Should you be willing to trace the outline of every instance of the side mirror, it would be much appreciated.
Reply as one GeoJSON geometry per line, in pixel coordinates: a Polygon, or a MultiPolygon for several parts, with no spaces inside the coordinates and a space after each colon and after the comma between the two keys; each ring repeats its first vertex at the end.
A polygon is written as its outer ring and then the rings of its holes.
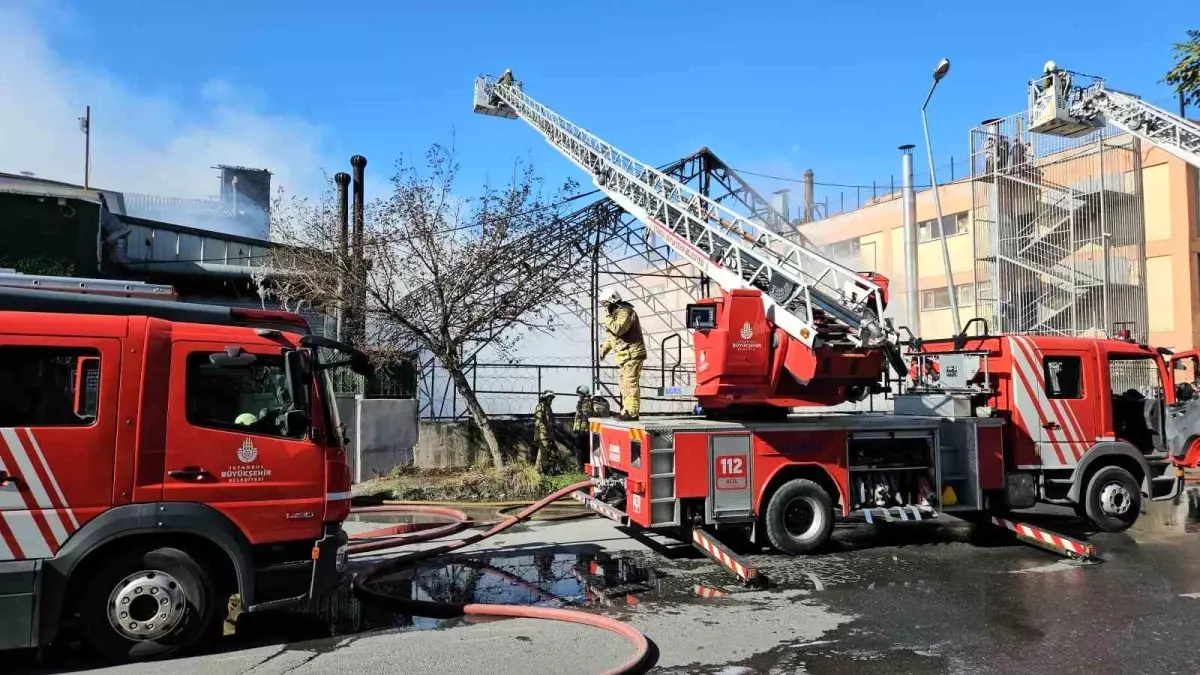
{"type": "Polygon", "coordinates": [[[310,409],[309,394],[309,384],[311,380],[311,371],[307,352],[299,350],[293,350],[284,353],[285,376],[292,407],[299,410],[306,411],[310,409]]]}
{"type": "Polygon", "coordinates": [[[244,368],[253,365],[257,360],[255,355],[244,351],[241,347],[235,346],[227,346],[224,352],[211,354],[209,358],[210,362],[215,366],[219,368],[244,368]]]}
{"type": "Polygon", "coordinates": [[[293,409],[287,411],[282,415],[280,432],[286,437],[293,438],[297,438],[304,435],[310,427],[311,421],[308,415],[304,410],[293,409]]]}

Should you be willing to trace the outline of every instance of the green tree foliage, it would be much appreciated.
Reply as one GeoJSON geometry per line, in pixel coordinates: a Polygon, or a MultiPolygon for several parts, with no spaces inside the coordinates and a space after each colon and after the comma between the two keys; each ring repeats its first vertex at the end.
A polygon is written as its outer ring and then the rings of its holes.
{"type": "Polygon", "coordinates": [[[1165,76],[1163,82],[1172,86],[1183,96],[1185,104],[1200,106],[1200,30],[1187,30],[1188,40],[1173,45],[1176,62],[1174,66],[1165,76]]]}

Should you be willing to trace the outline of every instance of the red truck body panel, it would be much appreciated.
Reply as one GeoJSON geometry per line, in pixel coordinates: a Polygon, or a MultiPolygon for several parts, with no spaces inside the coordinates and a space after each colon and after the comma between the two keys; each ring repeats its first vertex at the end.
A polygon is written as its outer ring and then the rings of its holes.
{"type": "MultiPolygon", "coordinates": [[[[89,425],[1,428],[0,463],[23,480],[0,488],[0,560],[51,558],[74,532],[101,513],[125,503],[192,502],[207,504],[233,521],[252,544],[319,539],[325,522],[340,522],[349,513],[349,470],[340,441],[324,448],[313,439],[337,437],[323,415],[313,414],[312,435],[296,439],[196,425],[188,421],[187,379],[189,354],[220,352],[231,344],[262,357],[279,356],[283,349],[299,349],[298,336],[280,332],[266,338],[249,327],[181,323],[137,316],[101,316],[0,312],[4,347],[32,346],[76,347],[98,352],[99,366],[96,421],[89,425]],[[194,466],[211,473],[211,480],[178,480],[168,472],[194,466]]],[[[246,317],[289,323],[294,314],[268,312],[246,317]]],[[[323,388],[313,386],[317,411],[330,404],[323,388]]]]}

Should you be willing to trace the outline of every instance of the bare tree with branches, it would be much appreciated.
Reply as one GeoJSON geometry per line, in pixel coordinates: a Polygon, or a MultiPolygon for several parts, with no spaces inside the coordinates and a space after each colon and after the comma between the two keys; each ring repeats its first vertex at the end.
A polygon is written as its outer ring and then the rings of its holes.
{"type": "Polygon", "coordinates": [[[283,301],[302,301],[329,312],[341,307],[353,312],[365,305],[366,333],[363,348],[384,362],[394,354],[425,350],[440,362],[463,397],[497,467],[504,463],[497,437],[466,373],[473,355],[486,346],[508,356],[521,332],[512,328],[553,330],[555,319],[553,308],[566,301],[584,276],[594,230],[563,221],[564,206],[584,195],[568,197],[577,187],[569,181],[548,195],[530,164],[517,162],[510,183],[498,189],[486,185],[477,197],[461,198],[452,191],[459,168],[452,147],[433,145],[420,166],[398,160],[389,196],[372,201],[366,210],[362,262],[339,244],[340,233],[332,191],[315,201],[300,198],[280,199],[272,211],[272,237],[277,243],[268,270],[271,291],[283,301]],[[338,297],[339,279],[345,294],[338,297]]]}

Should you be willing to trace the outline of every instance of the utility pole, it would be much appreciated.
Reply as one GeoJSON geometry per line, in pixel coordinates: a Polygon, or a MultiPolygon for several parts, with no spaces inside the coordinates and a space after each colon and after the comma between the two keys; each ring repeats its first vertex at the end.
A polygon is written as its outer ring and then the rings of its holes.
{"type": "Polygon", "coordinates": [[[79,118],[81,130],[85,135],[85,154],[84,177],[84,188],[89,190],[90,184],[90,118],[90,104],[86,108],[85,116],[79,118]]]}

